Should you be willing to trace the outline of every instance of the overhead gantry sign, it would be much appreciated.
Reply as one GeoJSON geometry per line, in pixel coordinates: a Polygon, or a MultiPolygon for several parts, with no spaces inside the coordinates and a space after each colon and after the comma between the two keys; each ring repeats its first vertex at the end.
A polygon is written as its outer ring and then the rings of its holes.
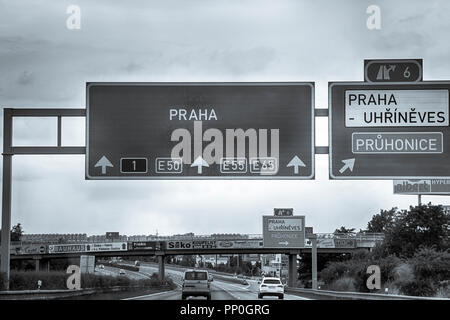
{"type": "Polygon", "coordinates": [[[87,83],[87,132],[86,179],[220,179],[224,178],[261,179],[314,179],[314,83],[287,83],[87,83]]]}

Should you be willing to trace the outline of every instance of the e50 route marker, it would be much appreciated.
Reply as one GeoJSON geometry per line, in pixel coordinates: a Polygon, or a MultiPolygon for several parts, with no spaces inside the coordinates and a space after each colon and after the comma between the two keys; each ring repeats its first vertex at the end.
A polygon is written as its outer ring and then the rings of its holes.
{"type": "Polygon", "coordinates": [[[315,150],[314,129],[314,82],[288,82],[284,83],[87,83],[86,93],[87,105],[86,179],[314,179],[314,154],[315,150]]]}
{"type": "Polygon", "coordinates": [[[444,179],[450,177],[450,144],[449,111],[450,81],[429,81],[423,82],[401,83],[329,82],[329,171],[331,179],[444,179]]]}

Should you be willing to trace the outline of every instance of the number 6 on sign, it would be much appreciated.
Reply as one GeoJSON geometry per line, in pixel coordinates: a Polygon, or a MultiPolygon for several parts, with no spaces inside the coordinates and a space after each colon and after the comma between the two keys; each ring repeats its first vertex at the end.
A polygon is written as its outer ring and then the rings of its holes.
{"type": "Polygon", "coordinates": [[[409,66],[408,68],[407,66],[403,74],[405,78],[410,78],[411,74],[409,70],[409,66]]]}

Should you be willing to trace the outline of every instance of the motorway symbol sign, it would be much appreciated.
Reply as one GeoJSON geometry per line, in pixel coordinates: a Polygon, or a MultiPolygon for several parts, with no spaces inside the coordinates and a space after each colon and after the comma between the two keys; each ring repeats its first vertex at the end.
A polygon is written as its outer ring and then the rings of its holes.
{"type": "Polygon", "coordinates": [[[329,165],[330,179],[418,179],[433,178],[440,179],[450,177],[450,155],[449,100],[450,82],[438,82],[392,83],[343,82],[329,83],[329,165]]]}
{"type": "Polygon", "coordinates": [[[264,248],[303,248],[305,245],[305,216],[263,216],[263,242],[264,248]]]}
{"type": "Polygon", "coordinates": [[[293,208],[274,208],[274,216],[293,216],[293,208]]]}
{"type": "Polygon", "coordinates": [[[87,124],[86,179],[314,179],[314,83],[291,83],[87,83],[87,124]]]}
{"type": "Polygon", "coordinates": [[[393,193],[396,194],[416,195],[420,194],[437,195],[441,195],[450,194],[450,179],[418,179],[414,180],[393,180],[393,193]]]}
{"type": "Polygon", "coordinates": [[[364,60],[364,79],[368,82],[417,82],[423,80],[423,59],[379,59],[377,60],[364,60]]]}

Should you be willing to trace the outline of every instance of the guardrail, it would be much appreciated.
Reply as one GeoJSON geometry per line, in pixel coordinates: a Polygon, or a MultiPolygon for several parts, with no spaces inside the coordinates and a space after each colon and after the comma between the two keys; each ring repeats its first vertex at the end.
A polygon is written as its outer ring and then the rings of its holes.
{"type": "Polygon", "coordinates": [[[294,288],[286,287],[286,292],[308,294],[322,297],[326,297],[332,299],[359,300],[450,300],[450,299],[446,298],[427,297],[386,294],[371,293],[349,292],[336,291],[322,290],[310,289],[298,288],[294,288]]]}
{"type": "MultiPolygon", "coordinates": [[[[0,291],[0,300],[50,300],[59,299],[89,295],[103,293],[108,293],[124,291],[131,290],[136,290],[146,288],[142,286],[113,286],[115,287],[103,288],[88,288],[77,290],[70,290],[66,289],[56,290],[31,290],[9,291],[0,291]]],[[[171,290],[168,286],[163,288],[166,289],[171,290]]]]}
{"type": "Polygon", "coordinates": [[[41,300],[58,299],[72,297],[94,294],[99,291],[95,289],[67,290],[66,289],[64,290],[31,290],[9,291],[0,291],[0,300],[41,300]]]}

